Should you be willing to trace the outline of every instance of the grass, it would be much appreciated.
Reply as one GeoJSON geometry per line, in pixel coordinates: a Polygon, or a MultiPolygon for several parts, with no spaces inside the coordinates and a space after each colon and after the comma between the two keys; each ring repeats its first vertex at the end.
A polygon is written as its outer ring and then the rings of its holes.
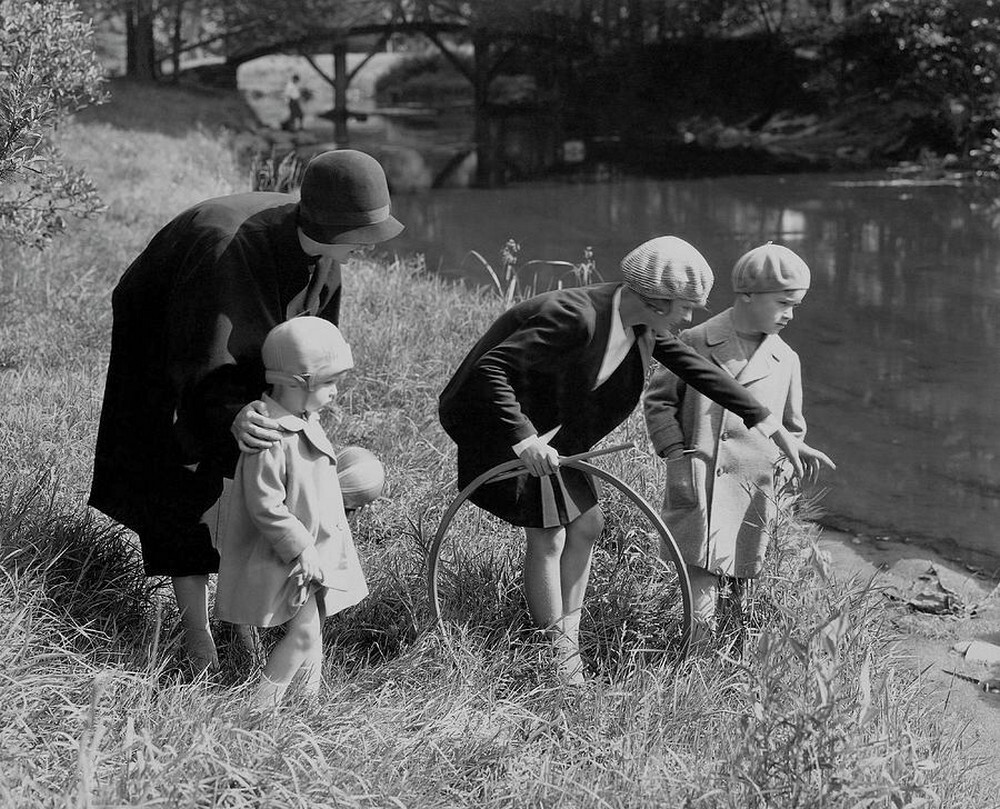
{"type": "MultiPolygon", "coordinates": [[[[453,492],[453,451],[434,418],[437,393],[462,354],[504,304],[500,295],[451,285],[426,274],[418,261],[371,254],[347,269],[344,326],[358,362],[326,422],[337,444],[368,445],[387,465],[385,498],[358,515],[356,532],[373,594],[360,605],[328,621],[324,695],[318,704],[295,705],[263,719],[246,711],[245,691],[255,672],[235,646],[223,647],[224,669],[215,680],[190,681],[177,666],[176,616],[160,582],[142,577],[133,537],[84,507],[110,334],[110,292],[122,269],[164,222],[192,201],[249,187],[249,171],[237,164],[209,109],[187,129],[180,125],[183,106],[172,90],[170,126],[130,129],[127,104],[154,106],[159,97],[118,98],[126,109],[93,112],[60,131],[65,150],[94,177],[109,207],[103,220],[80,224],[45,254],[0,247],[0,455],[0,807],[67,807],[983,807],[995,805],[939,717],[926,712],[916,683],[894,657],[880,600],[860,584],[833,581],[806,523],[785,519],[767,574],[756,590],[749,639],[741,656],[700,658],[680,665],[672,654],[672,579],[650,556],[644,528],[615,496],[607,497],[607,530],[597,551],[582,640],[593,685],[567,694],[549,681],[519,593],[520,537],[469,506],[460,511],[448,539],[445,599],[451,620],[444,632],[430,631],[423,577],[425,549],[453,492]]],[[[640,448],[600,462],[653,499],[663,485],[661,470],[640,448]]],[[[608,440],[647,446],[641,421],[633,417],[608,440]]]]}

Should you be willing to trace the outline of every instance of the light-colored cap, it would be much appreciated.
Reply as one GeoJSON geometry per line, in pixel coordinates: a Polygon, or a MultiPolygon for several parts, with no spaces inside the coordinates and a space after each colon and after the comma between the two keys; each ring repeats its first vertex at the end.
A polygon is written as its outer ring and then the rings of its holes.
{"type": "Polygon", "coordinates": [[[621,273],[627,285],[634,291],[648,298],[661,299],[677,299],[690,302],[701,307],[705,306],[714,281],[713,273],[707,261],[697,249],[687,242],[675,236],[662,236],[650,240],[633,249],[621,262],[621,273]]]}
{"type": "Polygon", "coordinates": [[[351,349],[338,328],[327,320],[312,316],[299,316],[277,325],[267,334],[261,352],[267,382],[287,384],[297,384],[313,389],[313,379],[326,378],[349,369],[354,365],[351,349]]]}
{"type": "Polygon", "coordinates": [[[757,293],[810,288],[811,274],[809,268],[803,259],[787,247],[769,242],[746,253],[736,262],[732,274],[732,282],[734,293],[757,293]]]}

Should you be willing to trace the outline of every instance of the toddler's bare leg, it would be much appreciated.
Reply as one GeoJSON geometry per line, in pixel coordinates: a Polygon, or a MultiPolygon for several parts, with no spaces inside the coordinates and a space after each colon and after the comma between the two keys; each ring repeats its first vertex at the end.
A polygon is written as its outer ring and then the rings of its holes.
{"type": "MultiPolygon", "coordinates": [[[[322,680],[323,652],[322,636],[320,641],[302,666],[303,679],[301,685],[301,691],[304,696],[311,699],[318,697],[322,680]]],[[[318,601],[320,632],[322,632],[322,626],[326,616],[323,608],[318,601]]]]}
{"type": "Polygon", "coordinates": [[[301,684],[301,691],[302,695],[310,699],[318,697],[322,679],[323,654],[321,645],[320,644],[303,664],[302,668],[303,678],[301,684]]]}
{"type": "Polygon", "coordinates": [[[320,614],[313,594],[285,626],[286,631],[284,636],[273,649],[263,670],[260,684],[253,700],[256,707],[263,708],[274,707],[279,704],[296,672],[322,649],[320,614]]]}

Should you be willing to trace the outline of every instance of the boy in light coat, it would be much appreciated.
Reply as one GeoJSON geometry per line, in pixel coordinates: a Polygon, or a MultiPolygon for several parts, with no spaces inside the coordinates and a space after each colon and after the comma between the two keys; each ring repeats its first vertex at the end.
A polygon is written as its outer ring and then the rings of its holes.
{"type": "MultiPolygon", "coordinates": [[[[644,397],[644,414],[655,452],[667,462],[667,481],[661,515],[675,538],[687,564],[693,594],[696,640],[708,637],[714,630],[719,577],[754,578],[760,573],[776,511],[773,472],[779,454],[769,440],[687,385],[666,367],[655,370],[644,397]]],[[[807,426],[802,411],[802,384],[799,356],[778,336],[806,295],[811,275],[806,263],[790,249],[770,242],[743,255],[733,268],[732,283],[736,296],[732,307],[680,335],[681,340],[730,374],[775,415],[780,414],[784,428],[801,442],[807,426]]],[[[811,478],[823,467],[836,468],[824,453],[808,448],[803,460],[811,478]]]]}

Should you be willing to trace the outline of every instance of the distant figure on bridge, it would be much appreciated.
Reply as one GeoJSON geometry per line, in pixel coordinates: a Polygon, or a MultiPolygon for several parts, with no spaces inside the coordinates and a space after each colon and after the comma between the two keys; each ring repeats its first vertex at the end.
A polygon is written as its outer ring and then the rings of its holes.
{"type": "Polygon", "coordinates": [[[281,128],[291,131],[299,131],[303,128],[304,115],[302,105],[302,91],[299,74],[293,73],[286,84],[283,93],[288,106],[288,115],[281,128]]]}
{"type": "MultiPolygon", "coordinates": [[[[685,559],[692,588],[695,643],[709,643],[715,631],[720,578],[728,578],[740,607],[746,580],[759,576],[776,514],[774,468],[779,453],[765,437],[701,393],[691,389],[669,366],[655,370],[644,397],[645,419],[656,454],[666,459],[667,477],[661,516],[673,535],[685,559]]],[[[732,271],[733,306],[679,335],[681,341],[717,364],[776,415],[789,433],[802,442],[806,432],[799,356],[779,336],[810,287],[810,268],[789,248],[769,242],[741,256],[732,271]]],[[[798,444],[808,476],[815,477],[822,467],[836,469],[826,454],[798,444]]]]}
{"type": "Polygon", "coordinates": [[[457,444],[458,489],[498,464],[518,457],[527,469],[523,476],[483,485],[470,498],[474,503],[526,532],[524,572],[525,595],[530,616],[551,644],[557,677],[570,686],[585,680],[579,650],[581,612],[590,572],[592,548],[604,525],[595,482],[582,471],[560,467],[560,457],[586,452],[624,421],[639,403],[650,359],[659,361],[692,386],[734,413],[749,428],[760,429],[763,441],[770,437],[801,472],[799,442],[781,425],[780,414],[773,414],[725,371],[677,339],[673,333],[691,321],[692,309],[704,305],[714,277],[705,259],[691,244],[670,235],[645,242],[627,255],[621,265],[624,283],[607,283],[547,292],[515,305],[497,319],[468,354],[438,399],[442,427],[457,444]]]}

